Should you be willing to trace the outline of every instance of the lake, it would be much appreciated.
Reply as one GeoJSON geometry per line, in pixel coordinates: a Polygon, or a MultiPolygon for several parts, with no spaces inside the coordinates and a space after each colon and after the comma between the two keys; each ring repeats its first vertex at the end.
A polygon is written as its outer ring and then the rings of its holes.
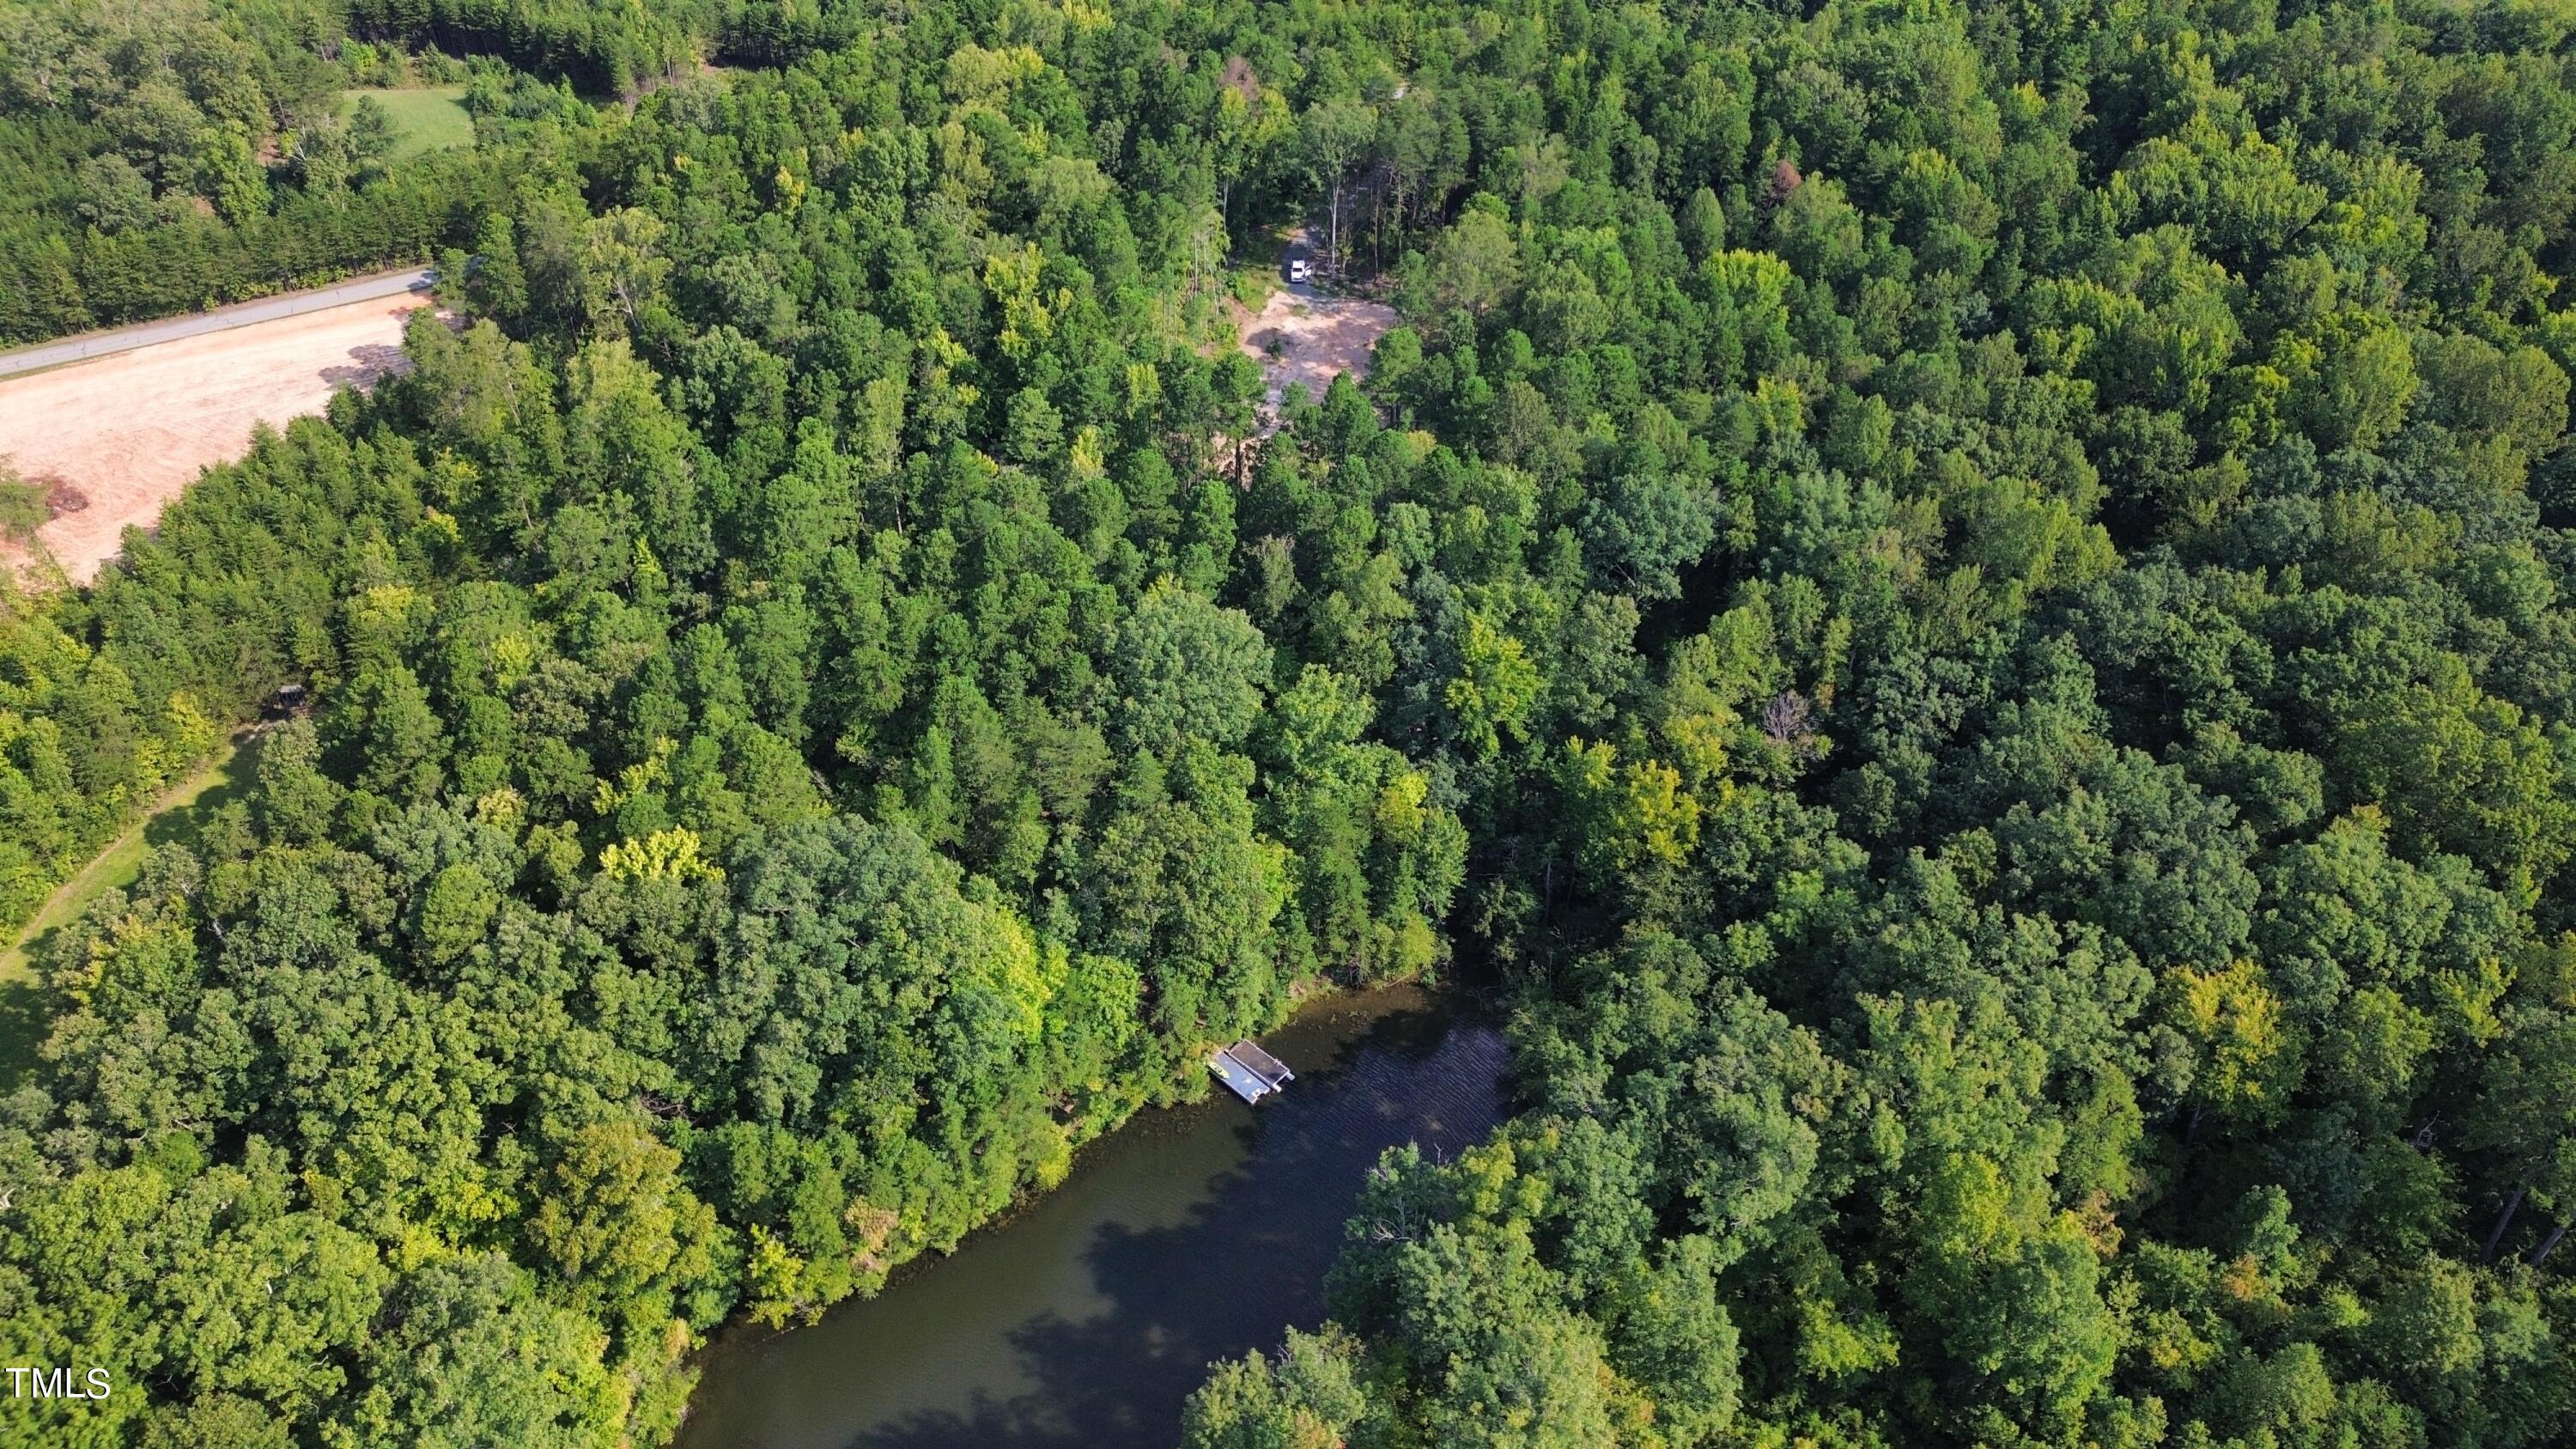
{"type": "Polygon", "coordinates": [[[1323,1320],[1322,1284],[1367,1171],[1384,1148],[1411,1141],[1442,1157],[1481,1140],[1503,1114],[1506,1046],[1499,1032],[1415,987],[1396,986],[1322,999],[1262,1041],[1297,1073],[1285,1092],[1252,1109],[1227,1093],[1176,1110],[1149,1110],[1080,1153],[1068,1181],[1015,1215],[968,1238],[954,1255],[908,1264],[876,1299],[841,1304],[816,1325],[778,1333],[743,1324],[718,1334],[678,1444],[688,1449],[1060,1449],[1176,1443],[1182,1403],[1212,1360],[1276,1346],[1288,1325],[1312,1328],[1323,1320]]]}

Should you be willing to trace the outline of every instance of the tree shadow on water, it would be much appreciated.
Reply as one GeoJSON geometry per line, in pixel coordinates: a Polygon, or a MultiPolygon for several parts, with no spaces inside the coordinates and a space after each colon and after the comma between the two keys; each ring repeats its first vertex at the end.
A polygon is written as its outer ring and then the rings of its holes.
{"type": "MultiPolygon", "coordinates": [[[[1258,1135],[1244,1165],[1220,1177],[1180,1223],[1142,1230],[1115,1223],[1096,1229],[1082,1259],[1110,1311],[1078,1322],[1049,1311],[1010,1331],[1007,1341],[1034,1390],[1006,1398],[977,1394],[968,1412],[928,1411],[853,1436],[850,1449],[1089,1449],[1093,1446],[1172,1444],[1179,1439],[1182,1404],[1215,1360],[1275,1347],[1289,1325],[1312,1329],[1324,1316],[1322,1279],[1342,1246],[1342,1231],[1367,1171],[1386,1147],[1416,1141],[1427,1155],[1448,1156],[1481,1139],[1501,1115],[1505,1044],[1489,1027],[1418,1011],[1389,1016],[1346,1044],[1328,1080],[1294,1085],[1242,1130],[1258,1135]]],[[[1295,1037],[1284,1034],[1275,1045],[1292,1064],[1299,1059],[1295,1037]]]]}

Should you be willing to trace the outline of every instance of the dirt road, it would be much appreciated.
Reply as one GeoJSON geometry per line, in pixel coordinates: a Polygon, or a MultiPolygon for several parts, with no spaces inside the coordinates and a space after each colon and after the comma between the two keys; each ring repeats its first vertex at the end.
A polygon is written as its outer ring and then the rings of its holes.
{"type": "Polygon", "coordinates": [[[24,478],[51,485],[54,517],[39,530],[38,539],[74,582],[87,583],[119,550],[126,525],[147,526],[206,466],[242,456],[259,422],[281,427],[293,417],[320,411],[335,389],[345,385],[365,386],[407,365],[399,346],[406,317],[429,300],[418,292],[401,292],[164,342],[0,382],[0,451],[24,478]]]}

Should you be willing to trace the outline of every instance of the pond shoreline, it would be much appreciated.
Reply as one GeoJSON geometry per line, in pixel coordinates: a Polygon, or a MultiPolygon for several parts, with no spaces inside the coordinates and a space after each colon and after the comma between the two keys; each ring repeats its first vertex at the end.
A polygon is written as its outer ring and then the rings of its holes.
{"type": "Polygon", "coordinates": [[[1098,1442],[1160,1442],[1176,1435],[1180,1403],[1209,1360],[1273,1344],[1288,1325],[1320,1321],[1322,1273],[1340,1249],[1342,1224],[1380,1150],[1412,1140],[1443,1156],[1481,1139],[1502,1114],[1506,1049],[1499,1031],[1452,998],[1407,983],[1318,996],[1265,1038],[1299,1074],[1284,1094],[1253,1109],[1222,1093],[1179,1106],[1141,1111],[1081,1149],[1065,1182],[975,1230],[950,1254],[924,1254],[899,1267],[876,1297],[839,1304],[814,1325],[775,1331],[739,1320],[718,1331],[697,1359],[702,1374],[677,1441],[685,1449],[721,1446],[860,1445],[915,1449],[974,1444],[1046,1449],[1098,1442]]]}

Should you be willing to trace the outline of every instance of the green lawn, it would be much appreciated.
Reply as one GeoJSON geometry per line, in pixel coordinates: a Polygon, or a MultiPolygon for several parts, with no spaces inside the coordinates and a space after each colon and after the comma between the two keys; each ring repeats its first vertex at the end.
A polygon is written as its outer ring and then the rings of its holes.
{"type": "Polygon", "coordinates": [[[72,922],[103,892],[128,886],[137,878],[152,848],[169,843],[193,844],[216,810],[247,795],[255,774],[257,746],[239,735],[225,743],[203,767],[171,790],[154,813],[137,822],[50,897],[0,957],[0,1093],[12,1090],[24,1080],[47,1028],[44,1003],[31,953],[72,922]]]}
{"type": "Polygon", "coordinates": [[[353,110],[359,96],[372,97],[389,112],[398,138],[393,154],[398,159],[430,151],[471,145],[474,137],[471,119],[460,103],[466,89],[462,85],[404,89],[356,88],[343,93],[343,110],[353,110]]]}

